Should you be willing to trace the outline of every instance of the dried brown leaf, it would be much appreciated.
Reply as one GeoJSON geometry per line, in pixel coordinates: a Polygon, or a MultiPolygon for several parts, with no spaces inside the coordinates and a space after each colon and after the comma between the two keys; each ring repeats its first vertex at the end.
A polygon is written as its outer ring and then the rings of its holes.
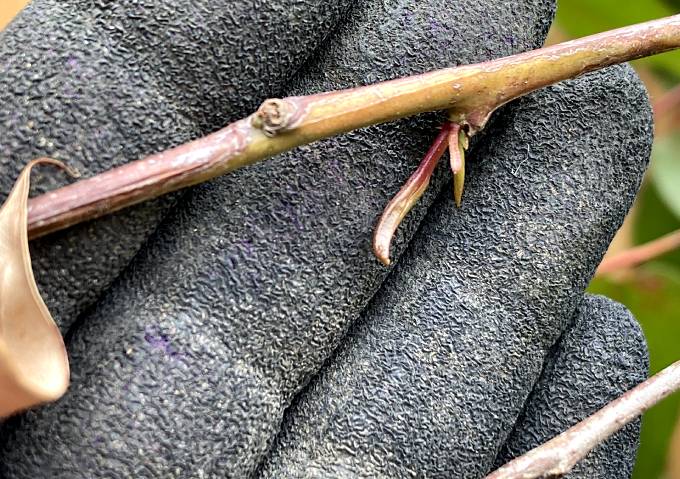
{"type": "Polygon", "coordinates": [[[37,289],[32,270],[27,233],[27,209],[31,168],[40,163],[50,163],[65,169],[63,164],[55,160],[41,159],[30,163],[21,174],[0,211],[0,392],[0,417],[4,417],[39,404],[56,400],[64,394],[69,382],[69,367],[67,353],[60,333],[37,289]]]}

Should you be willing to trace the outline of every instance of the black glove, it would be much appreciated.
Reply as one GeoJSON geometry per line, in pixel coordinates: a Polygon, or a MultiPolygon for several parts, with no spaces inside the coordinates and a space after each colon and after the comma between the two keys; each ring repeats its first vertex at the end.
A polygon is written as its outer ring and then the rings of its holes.
{"type": "MultiPolygon", "coordinates": [[[[69,332],[67,339],[72,365],[72,388],[62,401],[8,421],[2,434],[3,477],[244,477],[255,474],[280,428],[285,408],[336,347],[388,273],[370,255],[370,234],[380,210],[413,169],[433,135],[438,115],[372,128],[306,147],[191,190],[104,297],[69,332]]],[[[143,9],[138,2],[103,3],[86,12],[82,7],[39,1],[3,34],[4,64],[16,62],[19,44],[39,73],[17,66],[7,74],[7,84],[27,86],[24,92],[4,90],[17,106],[4,116],[25,115],[54,130],[52,152],[29,145],[12,153],[14,174],[28,157],[57,155],[89,173],[203,133],[251,111],[266,96],[318,92],[504,55],[540,45],[552,14],[550,2],[479,2],[467,5],[412,0],[334,5],[236,3],[219,9],[212,3],[167,2],[143,9]],[[81,52],[72,63],[89,73],[69,83],[63,62],[50,62],[46,45],[58,52],[81,52]],[[340,17],[342,24],[294,77],[294,70],[340,17]],[[80,162],[110,158],[97,168],[80,162]],[[75,120],[54,121],[52,110],[75,120]]],[[[475,347],[479,358],[491,350],[518,375],[491,377],[489,390],[503,392],[505,409],[499,414],[495,397],[484,397],[453,382],[430,392],[458,394],[461,425],[469,405],[477,403],[480,434],[471,441],[493,437],[496,453],[510,432],[552,346],[573,315],[587,278],[630,202],[648,151],[649,116],[643,93],[619,68],[601,83],[590,81],[577,96],[558,88],[532,106],[506,111],[472,155],[479,159],[463,209],[451,212],[446,199],[407,261],[381,293],[376,303],[403,310],[426,296],[405,296],[409,283],[427,283],[447,290],[456,282],[470,289],[492,278],[471,307],[453,293],[440,295],[433,311],[449,311],[447,319],[475,347]],[[592,229],[604,208],[595,202],[597,188],[614,183],[612,214],[599,230],[592,229]],[[583,189],[569,188],[549,176],[558,170],[573,184],[579,171],[595,172],[583,189]],[[504,255],[523,250],[530,240],[552,254],[519,258],[504,255]],[[624,109],[613,91],[622,83],[633,88],[624,109]],[[515,131],[512,114],[531,113],[523,131],[515,131]],[[537,218],[556,226],[553,237],[536,228],[537,218]],[[569,210],[581,201],[596,209],[587,216],[569,210]],[[580,167],[567,171],[564,156],[569,151],[590,157],[568,158],[580,167]],[[588,234],[575,245],[573,235],[558,236],[559,228],[588,234]],[[522,160],[535,174],[529,185],[522,183],[522,160]],[[547,260],[561,257],[573,259],[563,271],[547,260]],[[520,291],[513,309],[498,302],[520,291]],[[547,200],[540,193],[552,187],[564,194],[547,200]],[[508,173],[519,167],[517,180],[506,183],[508,173]],[[510,228],[499,237],[492,225],[510,228]],[[534,229],[519,227],[531,218],[534,229]],[[512,339],[507,350],[493,349],[512,339]]],[[[65,330],[119,272],[166,211],[171,200],[164,200],[42,240],[33,250],[48,303],[65,330]],[[81,288],[62,293],[66,277],[81,288]]],[[[467,430],[455,425],[427,436],[436,441],[459,437],[448,445],[448,463],[440,462],[437,474],[449,474],[465,446],[467,430]]],[[[423,201],[410,216],[395,246],[401,252],[444,182],[440,171],[423,201]]],[[[401,476],[433,467],[416,455],[403,459],[401,476]]],[[[280,459],[304,444],[295,442],[277,449],[266,470],[276,470],[280,459]]],[[[470,478],[495,461],[480,448],[470,478]]],[[[632,363],[622,376],[636,380],[645,367],[642,360],[632,363]]],[[[370,307],[365,317],[390,318],[390,311],[370,307]]],[[[453,372],[484,382],[478,368],[453,372]]],[[[413,356],[409,347],[393,351],[407,365],[413,356]]],[[[20,139],[23,118],[6,129],[20,139]]],[[[412,396],[406,383],[394,403],[412,396]]],[[[383,450],[389,453],[393,438],[385,434],[383,450]]]]}
{"type": "MultiPolygon", "coordinates": [[[[557,346],[551,352],[540,378],[511,434],[497,458],[496,467],[538,446],[592,414],[614,399],[646,378],[648,363],[645,339],[636,321],[624,307],[601,297],[586,296],[580,307],[575,321],[564,334],[557,346]]],[[[627,478],[631,476],[637,450],[640,424],[638,420],[599,446],[577,465],[568,478],[627,478]]]]}

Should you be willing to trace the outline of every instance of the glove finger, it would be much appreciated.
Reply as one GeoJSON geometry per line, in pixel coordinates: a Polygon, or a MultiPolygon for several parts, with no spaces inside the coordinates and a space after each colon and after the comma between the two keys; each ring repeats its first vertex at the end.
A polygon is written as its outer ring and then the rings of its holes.
{"type": "MultiPolygon", "coordinates": [[[[606,298],[588,295],[580,305],[574,324],[567,329],[548,361],[515,427],[498,456],[496,463],[498,467],[536,447],[591,415],[633,387],[646,379],[649,366],[648,354],[644,337],[639,325],[625,307],[606,298]]],[[[566,476],[571,479],[623,479],[631,476],[639,441],[640,420],[628,425],[594,450],[566,476]]]]}
{"type": "Polygon", "coordinates": [[[644,89],[629,66],[613,68],[534,93],[504,111],[476,150],[465,205],[457,211],[447,190],[434,206],[402,259],[367,310],[364,319],[347,336],[338,353],[289,411],[277,444],[262,477],[307,477],[310,470],[313,477],[393,477],[472,478],[484,476],[490,469],[540,373],[548,352],[572,317],[590,276],[633,199],[648,159],[651,140],[650,111],[644,89]]]}
{"type": "MultiPolygon", "coordinates": [[[[21,168],[34,157],[49,156],[63,159],[87,176],[195,138],[252,112],[264,97],[279,95],[291,76],[337,21],[353,0],[208,1],[200,0],[90,2],[83,0],[36,0],[0,35],[0,133],[0,192],[7,193],[21,168]]],[[[174,201],[175,195],[31,243],[35,274],[47,304],[64,332],[77,316],[107,288],[155,228],[174,201]]],[[[40,191],[57,186],[63,177],[47,169],[36,171],[34,183],[40,191]]]]}
{"type": "MultiPolygon", "coordinates": [[[[370,254],[371,230],[379,213],[417,163],[434,135],[434,115],[415,120],[372,128],[320,143],[241,171],[194,190],[180,209],[169,217],[111,293],[73,333],[69,343],[73,373],[70,393],[57,405],[32,413],[13,423],[3,445],[5,459],[1,469],[7,478],[34,477],[37,471],[51,471],[55,477],[103,474],[174,477],[226,475],[245,478],[255,469],[276,433],[289,399],[318,368],[388,272],[370,254]]],[[[361,1],[310,67],[291,88],[292,92],[318,92],[510,53],[537,46],[545,35],[553,11],[550,1],[507,2],[485,1],[462,5],[444,1],[361,1]]],[[[440,177],[408,223],[405,237],[412,233],[442,181],[440,177]]]]}

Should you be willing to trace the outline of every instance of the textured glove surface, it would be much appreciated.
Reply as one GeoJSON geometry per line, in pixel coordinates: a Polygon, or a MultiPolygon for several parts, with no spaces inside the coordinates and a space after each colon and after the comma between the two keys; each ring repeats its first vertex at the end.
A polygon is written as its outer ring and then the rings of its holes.
{"type": "MultiPolygon", "coordinates": [[[[574,324],[569,327],[552,353],[512,433],[495,462],[497,467],[543,443],[592,414],[646,378],[648,369],[648,357],[645,340],[638,323],[624,307],[603,297],[587,296],[580,307],[574,324]]],[[[640,421],[635,421],[594,450],[566,476],[570,479],[623,479],[631,476],[639,441],[640,421]]]]}
{"type": "MultiPolygon", "coordinates": [[[[363,403],[365,414],[370,414],[368,421],[383,421],[380,432],[375,430],[376,423],[367,428],[367,420],[355,415],[345,422],[348,401],[340,406],[355,384],[345,383],[342,395],[333,390],[326,399],[323,382],[331,381],[329,371],[339,372],[344,353],[340,352],[331,362],[331,366],[323,371],[299,397],[287,413],[281,438],[274,448],[261,477],[344,477],[422,477],[429,470],[438,470],[461,457],[432,454],[442,434],[441,428],[431,429],[429,435],[419,434],[416,439],[422,441],[422,454],[413,459],[414,450],[405,450],[407,434],[404,422],[423,420],[434,407],[428,404],[414,417],[402,409],[404,401],[394,401],[395,397],[411,396],[411,401],[418,401],[419,390],[408,390],[409,381],[402,381],[400,394],[389,392],[385,387],[387,383],[379,377],[377,382],[367,377],[360,387],[371,392],[379,391],[369,402],[363,403]],[[348,446],[346,439],[340,452],[337,444],[322,438],[328,435],[346,438],[361,436],[360,442],[348,446]],[[322,403],[322,419],[311,421],[305,410],[309,404],[322,403]],[[364,451],[369,440],[373,446],[370,456],[364,451]],[[364,407],[377,401],[381,404],[377,407],[364,407]],[[327,426],[319,430],[319,422],[327,426]]],[[[647,371],[647,352],[644,337],[636,321],[625,308],[604,298],[588,296],[581,305],[574,321],[551,352],[543,372],[518,419],[514,429],[496,458],[494,469],[550,439],[590,415],[644,379],[647,371]]],[[[571,479],[621,479],[630,477],[635,460],[639,435],[639,421],[635,421],[591,452],[567,477],[571,479]]],[[[461,477],[478,478],[485,476],[491,456],[481,458],[484,464],[469,466],[461,477]]],[[[434,471],[430,477],[452,477],[434,471]]],[[[451,393],[445,388],[440,398],[447,398],[451,393]]],[[[455,444],[442,445],[452,451],[456,449],[455,444]]],[[[422,429],[431,424],[419,424],[422,429]]]]}
{"type": "MultiPolygon", "coordinates": [[[[72,387],[63,401],[12,421],[4,433],[2,474],[8,477],[90,477],[95,474],[111,477],[246,477],[256,469],[279,428],[285,407],[307,379],[314,374],[388,273],[370,254],[370,233],[382,208],[413,169],[434,135],[435,116],[431,116],[368,129],[307,147],[192,190],[184,204],[172,213],[104,300],[68,335],[72,365],[72,387]]],[[[359,1],[342,26],[290,88],[290,93],[328,90],[499,56],[535,47],[541,44],[553,13],[551,1],[486,1],[465,5],[442,1],[359,1]]],[[[396,249],[402,249],[443,182],[439,178],[407,223],[396,249]]]]}

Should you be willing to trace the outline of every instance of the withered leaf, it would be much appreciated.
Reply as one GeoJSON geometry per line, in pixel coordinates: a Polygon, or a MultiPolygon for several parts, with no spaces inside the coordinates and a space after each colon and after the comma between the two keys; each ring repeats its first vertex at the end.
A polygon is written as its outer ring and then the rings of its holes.
{"type": "Polygon", "coordinates": [[[60,333],[37,289],[32,269],[27,235],[28,199],[31,167],[41,163],[48,163],[65,168],[61,162],[49,159],[39,159],[32,162],[24,169],[0,211],[0,417],[4,417],[39,404],[56,400],[65,393],[69,382],[69,367],[67,353],[60,333]]]}

